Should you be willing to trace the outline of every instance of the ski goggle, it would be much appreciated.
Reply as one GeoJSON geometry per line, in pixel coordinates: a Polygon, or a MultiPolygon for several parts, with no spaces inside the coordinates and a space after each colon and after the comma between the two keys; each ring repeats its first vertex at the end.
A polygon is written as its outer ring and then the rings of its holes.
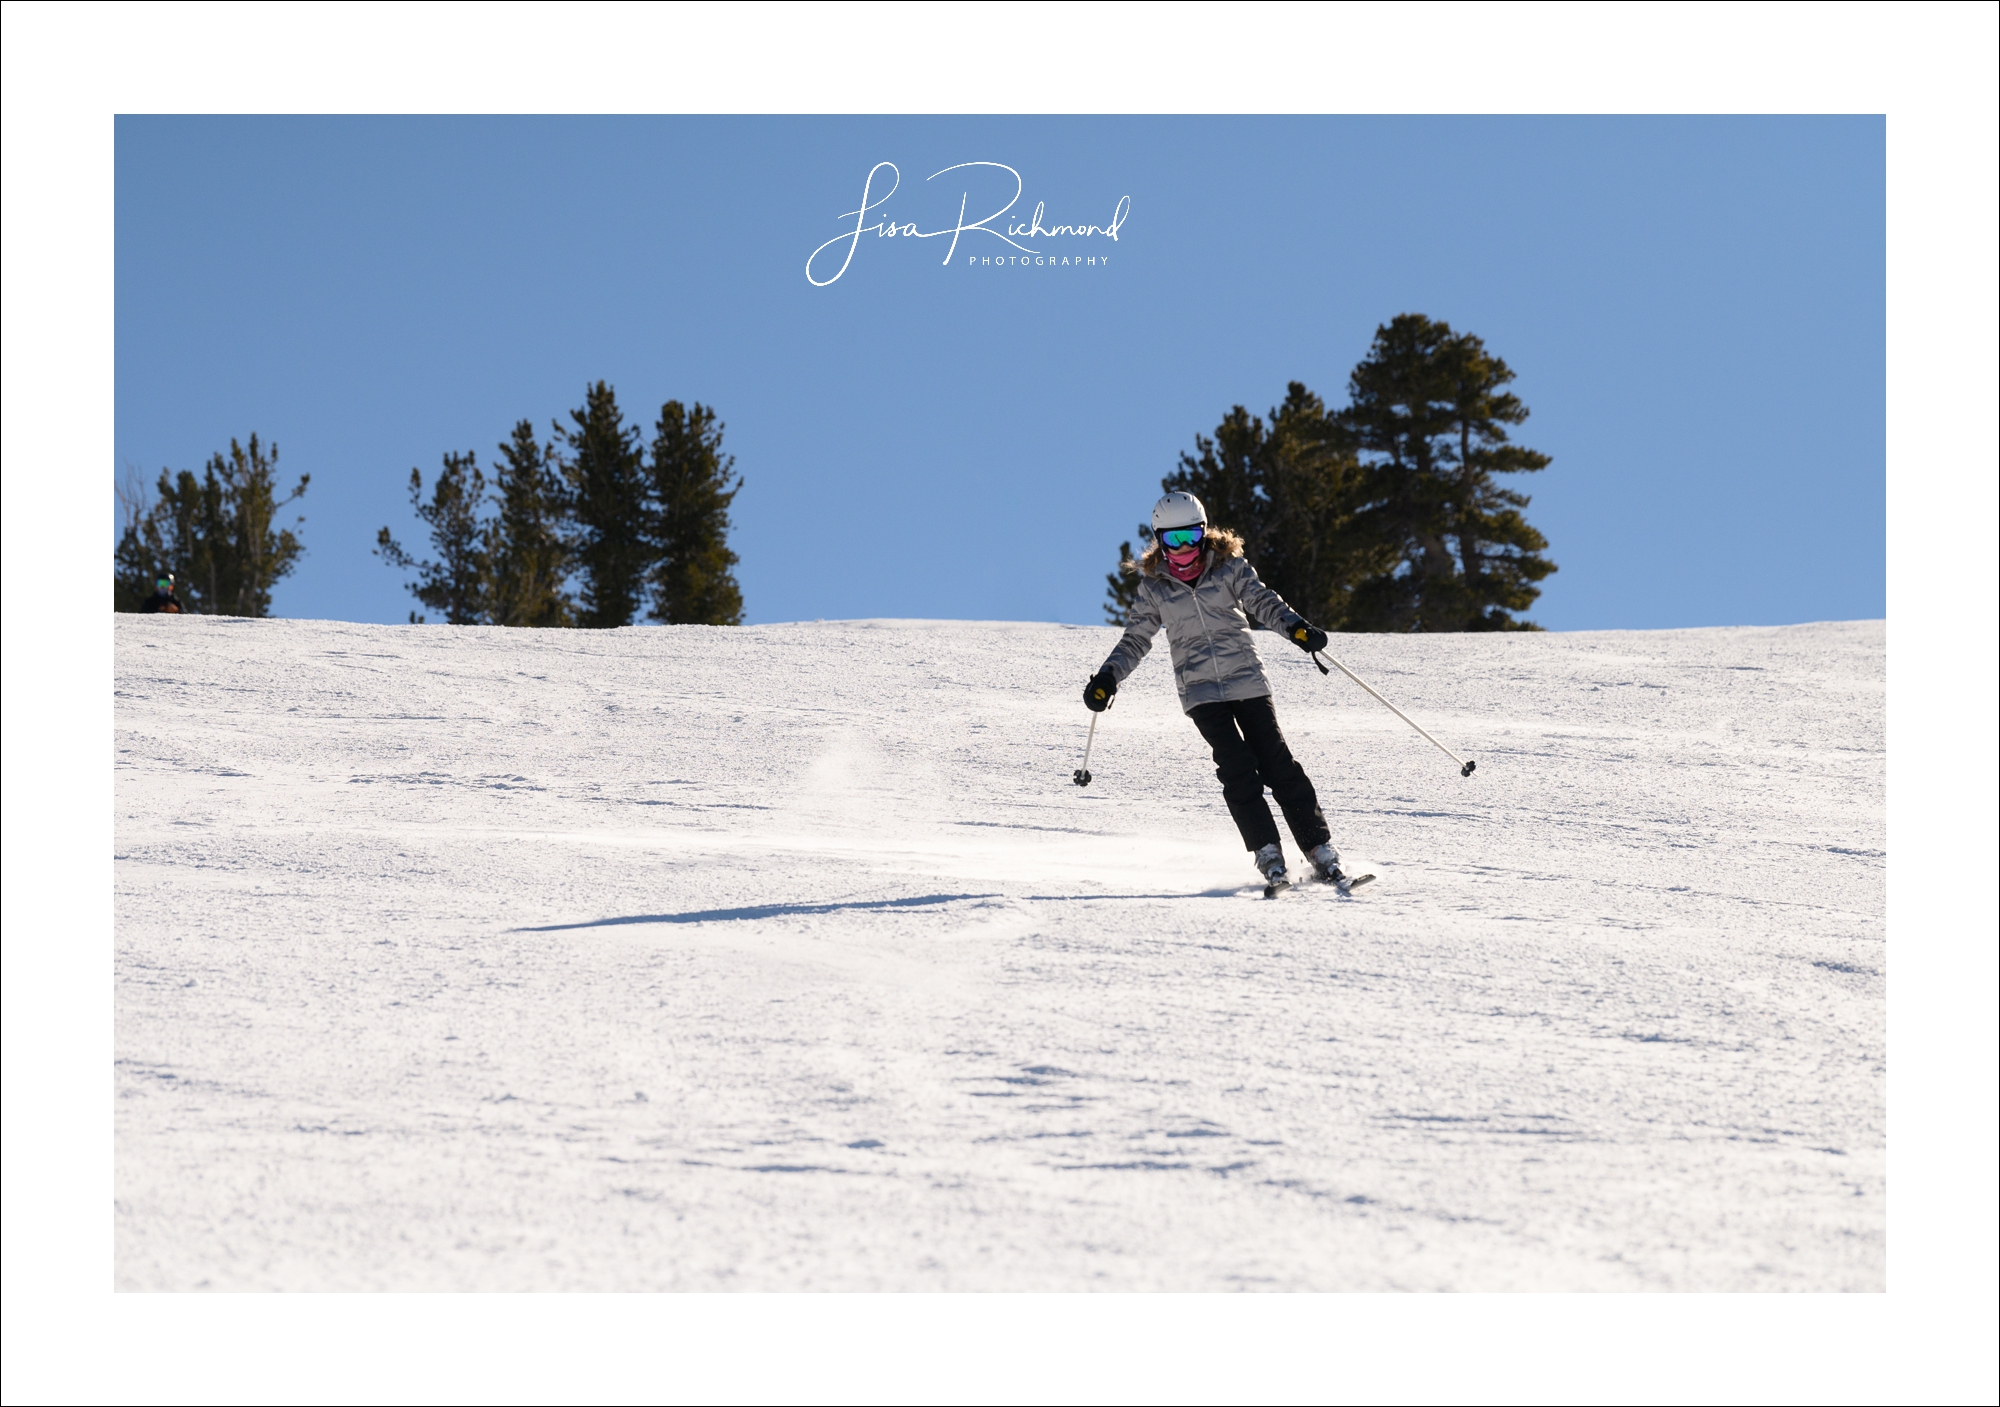
{"type": "Polygon", "coordinates": [[[1205,530],[1201,525],[1189,527],[1167,529],[1158,532],[1158,540],[1169,550],[1180,551],[1197,546],[1204,540],[1205,530]]]}

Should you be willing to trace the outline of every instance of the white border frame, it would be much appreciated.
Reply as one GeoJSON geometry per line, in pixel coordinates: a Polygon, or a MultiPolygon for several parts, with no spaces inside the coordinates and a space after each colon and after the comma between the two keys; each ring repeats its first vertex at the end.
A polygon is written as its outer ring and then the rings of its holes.
{"type": "Polygon", "coordinates": [[[1995,1393],[1996,823],[1996,352],[1998,12],[1993,5],[1030,5],[999,7],[606,5],[6,5],[0,12],[4,409],[0,416],[4,846],[4,1394],[8,1400],[999,1400],[1992,1401],[1995,1393]],[[806,1297],[113,1296],[110,1292],[110,654],[101,600],[102,528],[112,451],[112,116],[118,112],[512,112],[525,94],[559,112],[1883,113],[1888,116],[1891,1099],[1891,1284],[1886,1296],[806,1297]]]}

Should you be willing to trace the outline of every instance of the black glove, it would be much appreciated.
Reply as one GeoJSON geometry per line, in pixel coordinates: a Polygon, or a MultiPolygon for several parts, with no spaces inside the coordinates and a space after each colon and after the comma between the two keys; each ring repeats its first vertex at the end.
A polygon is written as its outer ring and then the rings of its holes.
{"type": "Polygon", "coordinates": [[[1085,687],[1083,697],[1087,708],[1094,712],[1102,712],[1109,706],[1118,686],[1116,679],[1108,669],[1103,669],[1093,676],[1085,687]]]}
{"type": "Polygon", "coordinates": [[[1326,633],[1299,617],[1295,622],[1288,637],[1304,651],[1310,654],[1316,653],[1326,648],[1329,639],[1326,633]]]}

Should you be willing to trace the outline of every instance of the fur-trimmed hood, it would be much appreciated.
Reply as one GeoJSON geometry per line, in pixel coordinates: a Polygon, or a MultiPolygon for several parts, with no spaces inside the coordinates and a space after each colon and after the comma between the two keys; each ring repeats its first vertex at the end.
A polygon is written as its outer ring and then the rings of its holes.
{"type": "MultiPolygon", "coordinates": [[[[1210,527],[1204,535],[1204,571],[1219,557],[1242,557],[1244,553],[1244,541],[1239,535],[1229,530],[1210,527]]],[[[1120,565],[1125,572],[1142,576],[1165,576],[1162,548],[1156,538],[1144,551],[1136,561],[1128,559],[1120,565]]]]}

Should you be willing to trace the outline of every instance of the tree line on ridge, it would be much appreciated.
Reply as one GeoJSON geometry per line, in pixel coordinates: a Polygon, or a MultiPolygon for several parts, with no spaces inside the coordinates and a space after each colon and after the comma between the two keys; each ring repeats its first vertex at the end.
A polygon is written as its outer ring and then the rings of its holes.
{"type": "MultiPolygon", "coordinates": [[[[598,380],[544,441],[523,418],[484,469],[474,451],[446,452],[426,496],[423,472],[412,467],[408,486],[415,514],[428,530],[430,553],[419,559],[384,526],[373,549],[388,564],[411,575],[406,585],[427,613],[411,612],[411,622],[602,628],[628,625],[640,616],[663,623],[735,625],[744,609],[728,539],[730,506],[743,483],[722,446],[724,426],[711,406],[670,400],[662,406],[650,439],[625,419],[610,385],[598,380]]],[[[267,617],[274,585],[293,571],[303,553],[302,516],[280,528],[277,515],[306,492],[308,475],[281,498],[277,474],[278,446],[253,436],[210,458],[203,474],[162,470],[151,492],[134,472],[117,488],[123,528],[114,555],[114,610],[140,611],[160,578],[172,576],[179,610],[200,614],[267,617]]]]}
{"type": "Polygon", "coordinates": [[[640,615],[667,624],[736,625],[742,620],[742,595],[733,571],[739,557],[727,545],[730,506],[743,483],[722,447],[723,425],[712,407],[669,400],[662,406],[649,443],[638,425],[626,423],[611,387],[600,379],[544,442],[525,418],[498,447],[490,481],[472,453],[446,452],[426,502],[421,471],[413,467],[408,485],[414,511],[428,529],[435,557],[418,560],[383,527],[375,551],[390,565],[415,574],[408,590],[448,624],[607,628],[629,625],[640,615]]]}
{"type": "MultiPolygon", "coordinates": [[[[1553,571],[1545,537],[1523,516],[1530,499],[1498,477],[1542,470],[1551,458],[1509,438],[1530,412],[1507,387],[1516,374],[1476,336],[1417,313],[1383,324],[1347,382],[1348,404],[1332,410],[1300,381],[1262,418],[1236,405],[1161,482],[1202,498],[1214,526],[1239,532],[1260,576],[1327,631],[1482,631],[1539,629],[1524,617],[1553,571]]],[[[401,572],[427,614],[411,611],[411,621],[606,629],[644,619],[671,624],[740,624],[744,608],[728,538],[731,505],[743,482],[722,447],[723,425],[712,406],[667,400],[647,436],[623,416],[611,386],[598,380],[543,440],[523,418],[485,468],[473,452],[446,452],[426,495],[422,471],[410,470],[410,500],[431,541],[421,560],[382,527],[374,551],[401,572]]],[[[162,470],[151,495],[138,481],[119,486],[123,530],[114,554],[114,609],[138,611],[159,577],[172,573],[183,609],[206,614],[268,616],[273,588],[300,560],[303,517],[280,527],[279,515],[307,491],[308,475],[281,496],[277,446],[253,436],[210,458],[202,474],[162,470]]],[[[1119,544],[1120,569],[1107,577],[1106,619],[1122,625],[1138,588],[1131,541],[1119,544]]]]}

